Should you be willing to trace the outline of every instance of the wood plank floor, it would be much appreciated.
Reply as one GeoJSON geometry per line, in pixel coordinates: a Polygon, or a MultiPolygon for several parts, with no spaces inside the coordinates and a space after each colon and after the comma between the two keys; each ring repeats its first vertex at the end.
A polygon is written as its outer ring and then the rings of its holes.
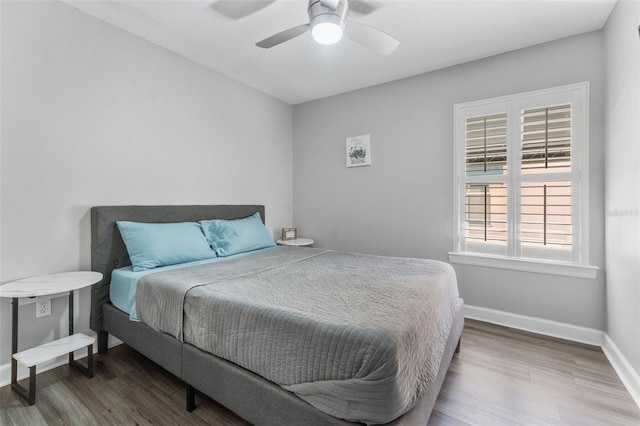
{"type": "MultiPolygon", "coordinates": [[[[640,411],[627,392],[600,348],[564,341],[467,319],[463,335],[461,352],[455,356],[428,426],[455,425],[495,426],[500,425],[640,425],[640,411]]],[[[247,425],[244,421],[206,397],[198,395],[198,408],[190,414],[185,411],[184,386],[182,382],[127,346],[120,345],[96,357],[96,376],[90,380],[65,365],[37,375],[37,404],[29,408],[6,386],[0,389],[1,425],[247,425]]]]}

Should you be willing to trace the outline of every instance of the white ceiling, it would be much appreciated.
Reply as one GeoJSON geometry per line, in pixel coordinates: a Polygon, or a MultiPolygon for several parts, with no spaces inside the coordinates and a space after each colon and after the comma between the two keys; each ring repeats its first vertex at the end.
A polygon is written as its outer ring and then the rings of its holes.
{"type": "Polygon", "coordinates": [[[377,9],[363,16],[352,12],[348,18],[380,29],[401,41],[400,46],[389,56],[378,55],[345,38],[334,46],[317,45],[308,33],[270,49],[257,48],[255,43],[282,30],[308,22],[307,0],[254,1],[251,7],[259,11],[234,19],[228,17],[229,0],[165,1],[85,1],[65,0],[68,4],[100,19],[291,104],[297,104],[434,70],[577,34],[602,29],[615,4],[615,0],[414,0],[366,1],[377,9]]]}

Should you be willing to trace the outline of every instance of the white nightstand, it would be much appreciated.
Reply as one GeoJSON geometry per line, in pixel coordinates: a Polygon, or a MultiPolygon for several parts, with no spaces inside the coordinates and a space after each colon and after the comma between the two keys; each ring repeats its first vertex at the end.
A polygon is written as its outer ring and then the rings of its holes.
{"type": "Polygon", "coordinates": [[[279,245],[282,245],[299,247],[306,246],[311,246],[315,243],[313,239],[305,238],[298,238],[296,239],[288,240],[284,240],[280,239],[275,242],[279,245]]]}
{"type": "Polygon", "coordinates": [[[74,335],[74,291],[94,284],[102,280],[102,273],[79,271],[39,276],[15,281],[0,286],[0,297],[12,298],[12,332],[11,387],[32,406],[35,402],[36,380],[36,365],[68,353],[70,366],[84,373],[89,377],[93,377],[93,346],[95,339],[79,332],[74,335]],[[18,315],[19,297],[38,297],[56,294],[69,292],[69,336],[26,350],[18,352],[18,315]],[[28,390],[18,383],[17,376],[17,369],[18,361],[29,368],[29,386],[28,390]],[[74,360],[74,351],[78,350],[86,346],[88,350],[87,367],[83,366],[74,360]]]}

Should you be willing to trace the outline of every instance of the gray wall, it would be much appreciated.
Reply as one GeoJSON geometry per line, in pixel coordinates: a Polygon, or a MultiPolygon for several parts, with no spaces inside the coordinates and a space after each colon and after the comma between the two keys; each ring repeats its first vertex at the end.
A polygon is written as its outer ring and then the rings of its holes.
{"type": "MultiPolygon", "coordinates": [[[[382,85],[294,106],[294,133],[294,222],[302,235],[314,238],[320,247],[385,255],[408,256],[446,260],[453,246],[452,233],[452,178],[453,105],[457,103],[586,81],[590,83],[591,264],[604,268],[603,205],[604,67],[603,33],[595,32],[524,49],[382,85]],[[372,167],[345,168],[345,137],[371,134],[372,167]]],[[[604,276],[602,268],[596,280],[588,280],[467,266],[456,266],[461,294],[467,304],[568,323],[602,330],[605,323],[604,276]]]]}
{"type": "Polygon", "coordinates": [[[640,95],[640,42],[638,38],[638,25],[640,21],[640,1],[619,1],[605,26],[606,58],[606,110],[605,181],[605,207],[607,287],[607,320],[606,331],[638,374],[640,374],[640,182],[640,95]]]}
{"type": "MultiPolygon", "coordinates": [[[[1,2],[2,119],[1,193],[1,283],[29,276],[90,268],[89,208],[94,205],[255,203],[266,204],[267,226],[271,229],[292,224],[292,107],[59,2],[1,2]]],[[[20,309],[20,349],[26,348],[65,334],[66,298],[53,300],[51,317],[36,319],[33,304],[20,309]]],[[[4,298],[0,302],[0,365],[10,362],[10,302],[4,298]]],[[[79,292],[77,331],[88,331],[89,291],[79,292]]]]}

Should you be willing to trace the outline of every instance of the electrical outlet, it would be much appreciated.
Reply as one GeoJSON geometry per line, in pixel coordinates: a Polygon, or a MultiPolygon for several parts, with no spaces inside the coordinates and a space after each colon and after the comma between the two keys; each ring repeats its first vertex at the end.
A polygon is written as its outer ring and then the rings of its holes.
{"type": "Polygon", "coordinates": [[[37,298],[36,303],[36,318],[47,316],[51,314],[51,299],[49,298],[44,299],[40,298],[37,298]]]}

